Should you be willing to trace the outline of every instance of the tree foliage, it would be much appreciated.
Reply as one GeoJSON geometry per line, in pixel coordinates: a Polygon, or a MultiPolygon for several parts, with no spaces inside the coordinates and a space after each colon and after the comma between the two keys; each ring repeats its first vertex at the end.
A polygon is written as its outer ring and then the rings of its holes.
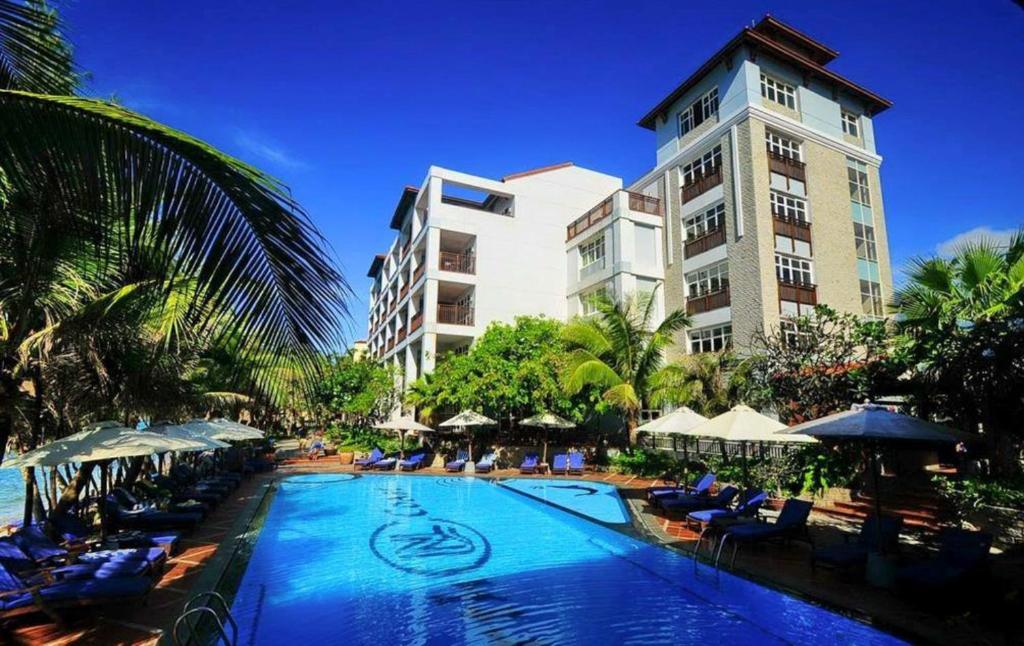
{"type": "Polygon", "coordinates": [[[351,352],[341,356],[329,359],[322,379],[317,388],[317,399],[322,416],[329,420],[336,418],[341,414],[358,424],[370,424],[387,418],[399,403],[398,374],[394,366],[385,366],[372,360],[356,358],[351,352]]]}

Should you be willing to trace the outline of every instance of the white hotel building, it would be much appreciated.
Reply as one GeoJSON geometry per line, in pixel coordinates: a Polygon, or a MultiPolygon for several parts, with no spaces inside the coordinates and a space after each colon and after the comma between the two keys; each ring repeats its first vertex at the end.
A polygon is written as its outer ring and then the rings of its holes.
{"type": "Polygon", "coordinates": [[[685,307],[693,324],[679,337],[675,352],[704,352],[735,344],[741,351],[758,330],[787,325],[787,319],[823,302],[839,310],[880,317],[893,289],[872,117],[890,107],[888,101],[826,68],[838,52],[768,16],[754,27],[742,30],[639,121],[656,134],[655,166],[625,190],[621,179],[565,163],[494,180],[432,167],[420,187],[405,189],[390,223],[397,235],[389,251],[373,260],[368,343],[371,356],[403,365],[406,383],[432,370],[439,356],[465,348],[493,321],[512,321],[517,315],[543,315],[564,320],[584,313],[591,294],[602,289],[614,298],[655,290],[659,313],[685,307]]]}

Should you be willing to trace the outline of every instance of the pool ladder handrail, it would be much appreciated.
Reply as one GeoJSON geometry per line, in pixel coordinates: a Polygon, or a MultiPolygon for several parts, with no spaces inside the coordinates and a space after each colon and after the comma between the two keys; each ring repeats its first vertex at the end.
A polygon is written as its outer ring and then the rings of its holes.
{"type": "Polygon", "coordinates": [[[236,646],[238,638],[238,625],[232,614],[223,596],[216,591],[207,591],[196,594],[185,603],[182,614],[176,620],[172,630],[172,638],[176,646],[184,646],[191,643],[195,633],[196,622],[192,622],[189,618],[205,614],[212,615],[216,630],[224,644],[228,646],[236,646]],[[220,615],[209,603],[201,606],[195,605],[199,600],[212,599],[218,601],[225,620],[230,625],[231,637],[225,632],[225,624],[220,615]],[[189,630],[188,639],[182,640],[179,636],[179,628],[183,624],[189,630]]]}

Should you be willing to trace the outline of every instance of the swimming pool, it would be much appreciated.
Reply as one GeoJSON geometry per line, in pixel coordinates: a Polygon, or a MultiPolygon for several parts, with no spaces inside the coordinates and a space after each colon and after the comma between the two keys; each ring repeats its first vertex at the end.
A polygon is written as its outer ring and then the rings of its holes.
{"type": "Polygon", "coordinates": [[[625,524],[630,522],[630,516],[618,493],[617,487],[604,483],[567,479],[546,479],[518,478],[500,481],[500,485],[539,499],[556,506],[571,510],[598,521],[613,524],[625,524]]]}
{"type": "Polygon", "coordinates": [[[718,574],[669,550],[643,542],[479,478],[323,475],[289,477],[280,484],[232,606],[241,630],[240,644],[507,643],[641,644],[706,642],[737,643],[819,643],[842,644],[897,643],[893,637],[860,623],[724,572],[718,574]]]}

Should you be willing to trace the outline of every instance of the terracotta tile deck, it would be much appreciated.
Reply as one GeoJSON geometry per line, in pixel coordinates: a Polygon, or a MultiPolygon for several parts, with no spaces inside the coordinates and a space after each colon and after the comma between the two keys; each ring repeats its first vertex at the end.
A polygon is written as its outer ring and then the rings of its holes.
{"type": "MultiPolygon", "coordinates": [[[[169,561],[168,567],[144,606],[104,610],[80,616],[63,628],[35,617],[7,632],[16,644],[155,644],[167,635],[195,583],[242,512],[269,479],[303,473],[353,472],[353,466],[341,466],[335,457],[315,461],[300,459],[285,461],[275,474],[265,474],[246,481],[230,499],[216,509],[196,533],[183,540],[183,549],[169,561]]],[[[977,622],[966,623],[962,618],[943,618],[920,610],[887,591],[871,588],[862,582],[846,581],[832,572],[810,570],[808,546],[796,543],[789,546],[773,545],[741,551],[736,563],[736,573],[857,614],[876,617],[883,627],[899,626],[903,635],[915,640],[942,643],[1005,644],[1001,637],[977,622]]],[[[623,497],[647,532],[668,547],[691,554],[698,536],[677,520],[669,520],[656,513],[646,504],[644,489],[662,482],[618,474],[586,472],[581,479],[607,482],[619,486],[623,497]]],[[[852,528],[831,516],[812,514],[811,531],[815,541],[824,544],[838,540],[842,532],[852,528]]],[[[486,477],[521,477],[517,469],[496,470],[486,477]]],[[[425,468],[409,476],[445,474],[443,469],[425,468]]]]}

